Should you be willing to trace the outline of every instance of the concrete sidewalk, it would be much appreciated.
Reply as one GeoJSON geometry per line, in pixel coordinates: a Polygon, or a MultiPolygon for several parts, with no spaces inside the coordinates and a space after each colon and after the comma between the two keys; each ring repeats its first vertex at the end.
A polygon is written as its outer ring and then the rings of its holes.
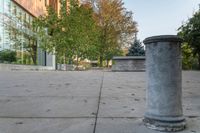
{"type": "MultiPolygon", "coordinates": [[[[126,72],[122,73],[118,72],[98,71],[70,72],[46,72],[0,71],[0,133],[160,133],[143,127],[142,120],[145,109],[145,72],[126,72]]],[[[194,71],[183,71],[183,102],[184,114],[187,119],[187,129],[179,133],[200,133],[200,72],[194,71]]]]}

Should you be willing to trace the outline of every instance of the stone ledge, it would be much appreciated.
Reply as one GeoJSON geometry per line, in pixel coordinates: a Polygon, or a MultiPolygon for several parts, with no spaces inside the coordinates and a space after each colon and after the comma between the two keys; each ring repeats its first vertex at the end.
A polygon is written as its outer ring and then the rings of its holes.
{"type": "Polygon", "coordinates": [[[145,56],[117,56],[113,57],[113,60],[130,60],[131,59],[138,60],[142,59],[143,61],[145,58],[145,56]]]}
{"type": "Polygon", "coordinates": [[[40,66],[28,65],[24,65],[10,64],[0,64],[0,70],[3,71],[7,71],[18,70],[22,70],[37,71],[51,71],[55,70],[53,67],[49,66],[40,66]]]}

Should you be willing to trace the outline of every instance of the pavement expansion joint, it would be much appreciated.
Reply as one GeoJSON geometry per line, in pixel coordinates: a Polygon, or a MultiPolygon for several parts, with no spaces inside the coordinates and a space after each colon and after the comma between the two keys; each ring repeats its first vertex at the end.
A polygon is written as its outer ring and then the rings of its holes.
{"type": "Polygon", "coordinates": [[[99,93],[98,104],[97,108],[95,121],[93,133],[97,132],[96,131],[97,122],[98,118],[99,110],[101,101],[101,97],[103,85],[104,77],[104,70],[103,73],[101,81],[100,89],[99,93]]]}

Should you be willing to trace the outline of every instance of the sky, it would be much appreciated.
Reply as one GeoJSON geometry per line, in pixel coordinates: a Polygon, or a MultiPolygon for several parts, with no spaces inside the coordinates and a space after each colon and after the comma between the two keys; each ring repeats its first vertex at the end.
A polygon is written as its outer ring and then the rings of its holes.
{"type": "Polygon", "coordinates": [[[137,37],[142,41],[147,37],[158,35],[175,35],[177,34],[177,30],[182,24],[184,22],[188,20],[188,18],[192,17],[193,13],[199,9],[200,0],[123,0],[125,8],[129,9],[128,10],[133,12],[133,18],[137,23],[139,32],[137,37]]]}

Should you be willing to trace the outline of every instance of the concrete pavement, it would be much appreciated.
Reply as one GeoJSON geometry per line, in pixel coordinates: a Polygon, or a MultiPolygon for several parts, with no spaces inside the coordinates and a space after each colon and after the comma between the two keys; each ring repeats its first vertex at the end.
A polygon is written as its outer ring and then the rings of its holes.
{"type": "MultiPolygon", "coordinates": [[[[142,120],[145,109],[145,85],[145,72],[124,72],[94,71],[72,72],[61,72],[63,71],[52,72],[14,71],[0,71],[0,133],[160,133],[143,127],[142,120]]],[[[184,113],[187,119],[188,124],[187,129],[179,133],[200,133],[200,72],[196,71],[183,71],[183,103],[184,113]]]]}

